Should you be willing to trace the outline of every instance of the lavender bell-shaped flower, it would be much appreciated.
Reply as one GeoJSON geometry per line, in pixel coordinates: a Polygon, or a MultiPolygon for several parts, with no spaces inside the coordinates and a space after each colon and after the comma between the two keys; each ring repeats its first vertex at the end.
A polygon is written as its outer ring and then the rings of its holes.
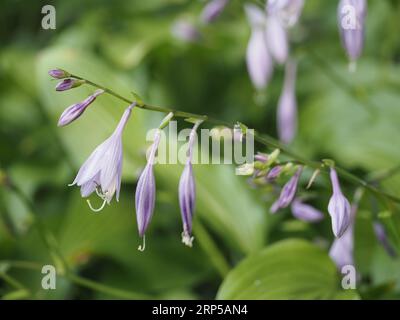
{"type": "Polygon", "coordinates": [[[192,221],[194,213],[195,207],[195,198],[196,192],[194,175],[193,174],[192,165],[193,147],[196,140],[196,131],[198,127],[202,121],[197,121],[192,130],[189,137],[188,148],[187,161],[184,169],[181,176],[179,184],[179,201],[183,225],[182,240],[183,243],[191,248],[194,238],[192,235],[192,221]]]}
{"type": "Polygon", "coordinates": [[[273,62],[268,50],[265,32],[266,17],[264,12],[254,5],[248,4],[245,7],[245,11],[251,27],[251,36],[247,47],[246,58],[247,67],[252,83],[258,89],[264,89],[268,83],[273,71],[273,62]]]}
{"type": "Polygon", "coordinates": [[[82,166],[73,182],[70,186],[75,185],[81,187],[81,193],[82,197],[87,197],[95,191],[99,197],[103,200],[102,206],[95,210],[91,205],[89,200],[87,200],[89,206],[93,211],[97,212],[102,210],[106,203],[110,203],[115,193],[117,202],[119,199],[123,155],[122,144],[122,132],[131,114],[132,110],[136,103],[132,103],[125,111],[118,125],[112,135],[96,148],[82,166]]]}
{"type": "Polygon", "coordinates": [[[294,199],[297,189],[298,182],[303,168],[302,166],[299,166],[297,170],[293,176],[291,178],[284,186],[281,191],[279,199],[273,204],[270,210],[271,213],[275,213],[279,209],[288,207],[294,199]]]}
{"type": "Polygon", "coordinates": [[[331,217],[332,221],[332,228],[333,232],[336,237],[341,237],[349,226],[351,219],[351,207],[349,202],[343,194],[341,190],[336,170],[332,167],[330,170],[330,175],[333,191],[333,193],[328,206],[328,211],[331,217]]]}
{"type": "Polygon", "coordinates": [[[229,1],[230,0],[211,0],[204,8],[202,12],[201,17],[202,21],[206,23],[210,23],[216,20],[220,15],[229,1]]]}
{"type": "Polygon", "coordinates": [[[366,0],[340,0],[338,7],[338,23],[342,44],[345,49],[350,60],[350,70],[354,72],[355,66],[355,62],[359,57],[361,55],[364,43],[365,29],[365,23],[367,12],[367,4],[366,0]]]}
{"type": "Polygon", "coordinates": [[[56,91],[63,91],[71,89],[79,86],[85,83],[85,81],[83,80],[76,79],[72,78],[68,78],[61,81],[56,85],[56,91]]]}
{"type": "Polygon", "coordinates": [[[297,129],[297,105],[295,93],[295,88],[296,74],[297,64],[293,61],[289,60],[286,65],[285,74],[285,78],[283,90],[278,103],[277,116],[277,121],[278,135],[281,141],[285,143],[290,143],[295,136],[297,129]]]}
{"type": "Polygon", "coordinates": [[[277,15],[272,14],[267,17],[266,24],[266,41],[268,49],[271,54],[273,58],[277,63],[282,64],[287,60],[288,56],[289,49],[287,33],[282,23],[277,15]]]}
{"type": "Polygon", "coordinates": [[[374,232],[379,242],[385,250],[389,256],[393,257],[397,256],[396,252],[394,248],[389,241],[384,227],[381,223],[377,222],[374,222],[373,226],[374,232]]]}
{"type": "Polygon", "coordinates": [[[81,115],[91,103],[93,103],[97,97],[103,93],[104,93],[104,90],[98,89],[100,90],[97,90],[91,95],[83,101],[72,105],[65,109],[63,113],[62,113],[58,122],[58,126],[65,126],[67,125],[81,116],[81,115]]]}
{"type": "Polygon", "coordinates": [[[139,178],[136,189],[135,198],[136,217],[138,226],[139,236],[143,238],[143,245],[138,247],[141,252],[145,249],[145,233],[153,215],[155,203],[156,190],[156,186],[154,174],[153,169],[156,154],[160,141],[161,134],[161,130],[157,129],[155,133],[154,140],[149,153],[147,164],[144,169],[139,178]]]}
{"type": "Polygon", "coordinates": [[[309,222],[317,222],[323,219],[323,215],[322,212],[321,212],[310,205],[304,203],[299,199],[297,198],[293,200],[291,207],[292,212],[293,216],[300,220],[306,221],[309,222]]]}

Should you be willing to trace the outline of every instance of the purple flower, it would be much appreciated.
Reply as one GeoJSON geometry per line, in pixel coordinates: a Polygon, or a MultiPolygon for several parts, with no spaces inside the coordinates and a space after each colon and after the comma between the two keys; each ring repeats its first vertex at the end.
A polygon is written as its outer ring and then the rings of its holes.
{"type": "Polygon", "coordinates": [[[254,160],[257,161],[264,163],[266,163],[268,160],[268,155],[262,153],[258,153],[254,156],[254,160]]]}
{"type": "Polygon", "coordinates": [[[297,66],[294,61],[288,61],[286,65],[285,74],[285,80],[283,90],[279,100],[277,112],[277,120],[278,134],[281,141],[285,143],[290,143],[295,136],[297,128],[297,104],[295,94],[295,88],[296,72],[297,66]]]}
{"type": "Polygon", "coordinates": [[[273,68],[273,64],[267,45],[265,30],[266,17],[264,12],[254,5],[247,4],[249,5],[245,5],[245,11],[252,29],[251,36],[247,47],[246,58],[247,67],[252,83],[257,89],[261,89],[265,88],[272,74],[273,68]]]}
{"type": "Polygon", "coordinates": [[[296,24],[302,11],[304,4],[304,0],[267,0],[266,7],[268,14],[275,15],[280,18],[282,24],[286,27],[291,27],[296,24]]]}
{"type": "Polygon", "coordinates": [[[340,238],[335,238],[335,239],[329,251],[329,255],[333,261],[334,261],[340,271],[345,265],[354,265],[353,250],[354,245],[353,222],[348,227],[346,231],[344,232],[340,238]]]}
{"type": "Polygon", "coordinates": [[[98,96],[103,93],[104,93],[104,90],[98,89],[100,90],[97,90],[91,95],[83,101],[72,105],[65,109],[63,113],[62,113],[58,122],[58,126],[65,126],[67,125],[81,116],[81,115],[86,109],[96,98],[98,96]]]}
{"type": "Polygon", "coordinates": [[[65,79],[57,84],[55,89],[57,90],[55,91],[62,91],[69,90],[69,89],[77,87],[83,84],[86,81],[70,78],[66,79],[65,79]]]}
{"type": "Polygon", "coordinates": [[[290,205],[295,196],[299,179],[303,168],[302,166],[299,166],[296,172],[291,178],[284,186],[282,190],[278,201],[279,207],[280,208],[285,208],[290,205]]]}
{"type": "MultiPolygon", "coordinates": [[[[155,160],[156,151],[157,151],[160,140],[161,134],[161,130],[157,129],[155,133],[154,140],[149,153],[147,164],[144,169],[139,178],[136,189],[135,197],[135,201],[136,215],[138,227],[139,234],[144,240],[145,233],[152,217],[154,211],[156,191],[156,186],[153,168],[155,160]]],[[[139,250],[144,251],[144,244],[143,247],[139,247],[139,250]]]]}
{"type": "Polygon", "coordinates": [[[48,74],[52,77],[57,79],[61,79],[69,77],[70,75],[69,73],[61,69],[52,69],[54,70],[49,70],[48,74]]]}
{"type": "Polygon", "coordinates": [[[320,211],[309,205],[302,202],[300,199],[296,198],[292,203],[291,208],[293,216],[300,220],[306,221],[309,222],[317,222],[323,219],[323,215],[320,211]]]}
{"type": "Polygon", "coordinates": [[[336,170],[332,167],[330,170],[330,175],[333,191],[333,193],[328,206],[328,211],[331,217],[332,221],[332,228],[334,235],[338,238],[342,236],[348,227],[350,223],[351,219],[351,207],[349,201],[345,197],[341,191],[341,190],[336,170]]]}
{"type": "Polygon", "coordinates": [[[197,121],[192,129],[189,137],[188,148],[187,161],[184,169],[181,176],[179,184],[179,201],[183,225],[182,240],[183,243],[191,248],[194,237],[193,239],[192,235],[192,221],[194,213],[195,207],[195,200],[196,192],[195,181],[192,168],[192,163],[193,147],[196,140],[196,131],[198,127],[202,121],[197,121]]]}
{"type": "Polygon", "coordinates": [[[132,108],[136,105],[133,102],[125,111],[118,125],[112,135],[96,148],[81,167],[71,186],[76,184],[77,186],[81,187],[81,193],[82,197],[87,197],[95,191],[100,198],[103,199],[103,205],[98,209],[93,209],[89,200],[87,200],[91,209],[96,212],[102,210],[106,203],[110,204],[110,202],[116,192],[116,200],[119,201],[123,152],[122,147],[122,132],[131,114],[132,108]]]}
{"type": "Polygon", "coordinates": [[[273,167],[268,173],[266,177],[267,181],[271,182],[271,181],[275,180],[279,176],[282,171],[283,167],[280,165],[276,165],[278,166],[273,167]]]}
{"type": "Polygon", "coordinates": [[[277,63],[282,64],[287,60],[289,48],[287,34],[280,20],[277,16],[273,15],[269,15],[266,21],[266,40],[268,49],[271,54],[273,58],[277,63]]]}
{"type": "Polygon", "coordinates": [[[395,250],[389,241],[388,237],[382,224],[378,222],[374,222],[373,227],[376,236],[379,242],[385,250],[389,256],[394,257],[398,256],[397,255],[395,250]]]}
{"type": "Polygon", "coordinates": [[[228,0],[211,0],[204,8],[201,15],[202,21],[206,23],[210,23],[216,20],[220,15],[224,9],[228,2],[228,0]]]}
{"type": "Polygon", "coordinates": [[[351,61],[353,62],[358,59],[362,52],[364,40],[365,28],[365,22],[367,11],[367,4],[365,0],[340,0],[338,8],[338,23],[342,44],[346,51],[351,61]]]}

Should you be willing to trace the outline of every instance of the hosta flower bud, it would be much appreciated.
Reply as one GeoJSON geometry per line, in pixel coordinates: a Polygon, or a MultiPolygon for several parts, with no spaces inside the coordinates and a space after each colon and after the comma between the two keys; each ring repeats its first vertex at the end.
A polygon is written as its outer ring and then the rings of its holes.
{"type": "Polygon", "coordinates": [[[341,237],[349,226],[351,219],[351,207],[349,202],[343,194],[341,190],[336,170],[332,167],[330,170],[330,175],[333,191],[333,193],[328,206],[328,211],[331,217],[332,223],[332,228],[333,232],[336,237],[341,237]]]}
{"type": "Polygon", "coordinates": [[[49,70],[48,74],[52,77],[56,79],[61,79],[66,78],[70,76],[70,74],[64,70],[60,69],[52,69],[54,70],[49,70]]]}
{"type": "Polygon", "coordinates": [[[91,103],[93,103],[97,96],[98,96],[103,93],[104,93],[104,90],[98,89],[100,90],[97,90],[91,95],[83,101],[72,105],[64,110],[64,112],[62,113],[58,122],[58,126],[65,126],[67,125],[81,116],[82,114],[91,103]]]}
{"type": "Polygon", "coordinates": [[[367,11],[367,4],[366,0],[340,0],[338,8],[338,23],[342,44],[346,51],[351,61],[354,61],[358,59],[362,52],[364,43],[365,27],[365,22],[367,11]]]}
{"type": "Polygon", "coordinates": [[[322,212],[321,212],[310,205],[304,203],[299,199],[295,199],[292,203],[291,208],[293,216],[300,220],[306,221],[309,222],[317,222],[323,219],[323,215],[322,212]]]}
{"type": "Polygon", "coordinates": [[[57,84],[55,89],[57,90],[55,91],[62,91],[69,90],[69,89],[77,87],[81,85],[86,82],[84,80],[80,80],[72,78],[67,78],[69,79],[65,79],[57,84]]]}
{"type": "Polygon", "coordinates": [[[394,248],[391,244],[388,238],[384,227],[381,223],[377,222],[374,222],[373,227],[376,236],[379,242],[385,250],[389,256],[393,257],[397,256],[396,252],[394,248]]]}
{"type": "Polygon", "coordinates": [[[279,199],[279,208],[285,208],[290,205],[295,196],[299,179],[303,168],[302,166],[299,166],[297,170],[293,176],[291,178],[284,186],[281,192],[279,199]]]}
{"type": "Polygon", "coordinates": [[[202,20],[206,23],[210,23],[216,20],[220,15],[224,9],[228,2],[228,0],[211,0],[204,8],[201,15],[202,20]]]}

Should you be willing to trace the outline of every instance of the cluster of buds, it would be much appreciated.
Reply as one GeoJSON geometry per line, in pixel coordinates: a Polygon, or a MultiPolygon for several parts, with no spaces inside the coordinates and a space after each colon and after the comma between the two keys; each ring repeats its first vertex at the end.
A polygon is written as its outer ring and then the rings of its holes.
{"type": "MultiPolygon", "coordinates": [[[[103,200],[102,205],[98,208],[94,208],[88,198],[87,203],[92,211],[99,212],[109,203],[115,195],[118,202],[120,193],[123,159],[122,135],[125,127],[137,102],[133,102],[124,112],[116,128],[109,138],[99,145],[95,149],[81,167],[70,186],[77,185],[81,190],[81,196],[87,198],[94,192],[103,200]]],[[[136,215],[139,234],[143,241],[143,245],[139,246],[139,250],[143,251],[145,247],[145,234],[154,212],[156,193],[156,184],[153,169],[157,151],[160,142],[161,130],[167,126],[173,117],[173,113],[169,113],[156,131],[153,143],[148,154],[147,163],[139,178],[136,189],[135,198],[136,215]]],[[[189,138],[188,146],[187,161],[180,180],[178,193],[183,225],[182,242],[188,246],[192,246],[192,223],[195,207],[195,183],[192,166],[192,159],[194,144],[196,140],[196,131],[202,120],[196,120],[189,138]]],[[[79,118],[89,105],[93,103],[97,96],[106,91],[99,89],[83,101],[72,105],[64,110],[58,122],[58,126],[64,126],[79,118]]],[[[63,79],[56,87],[56,91],[63,91],[83,84],[87,81],[73,77],[66,71],[59,69],[49,71],[49,75],[56,79],[63,79]]]]}

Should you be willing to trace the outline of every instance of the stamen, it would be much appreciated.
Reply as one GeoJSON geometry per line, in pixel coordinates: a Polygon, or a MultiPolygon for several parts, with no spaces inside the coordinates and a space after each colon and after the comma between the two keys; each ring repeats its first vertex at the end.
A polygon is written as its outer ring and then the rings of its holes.
{"type": "Polygon", "coordinates": [[[98,209],[93,208],[89,199],[87,199],[87,202],[90,209],[94,212],[101,212],[99,211],[103,210],[104,207],[107,201],[104,198],[103,205],[102,203],[101,207],[97,208],[98,209]]]}
{"type": "Polygon", "coordinates": [[[142,252],[145,250],[145,235],[143,235],[142,241],[142,245],[140,245],[138,246],[138,250],[142,252]]]}
{"type": "Polygon", "coordinates": [[[194,238],[195,237],[191,236],[185,232],[182,232],[182,244],[183,242],[186,246],[191,247],[192,247],[192,245],[194,238]]]}

